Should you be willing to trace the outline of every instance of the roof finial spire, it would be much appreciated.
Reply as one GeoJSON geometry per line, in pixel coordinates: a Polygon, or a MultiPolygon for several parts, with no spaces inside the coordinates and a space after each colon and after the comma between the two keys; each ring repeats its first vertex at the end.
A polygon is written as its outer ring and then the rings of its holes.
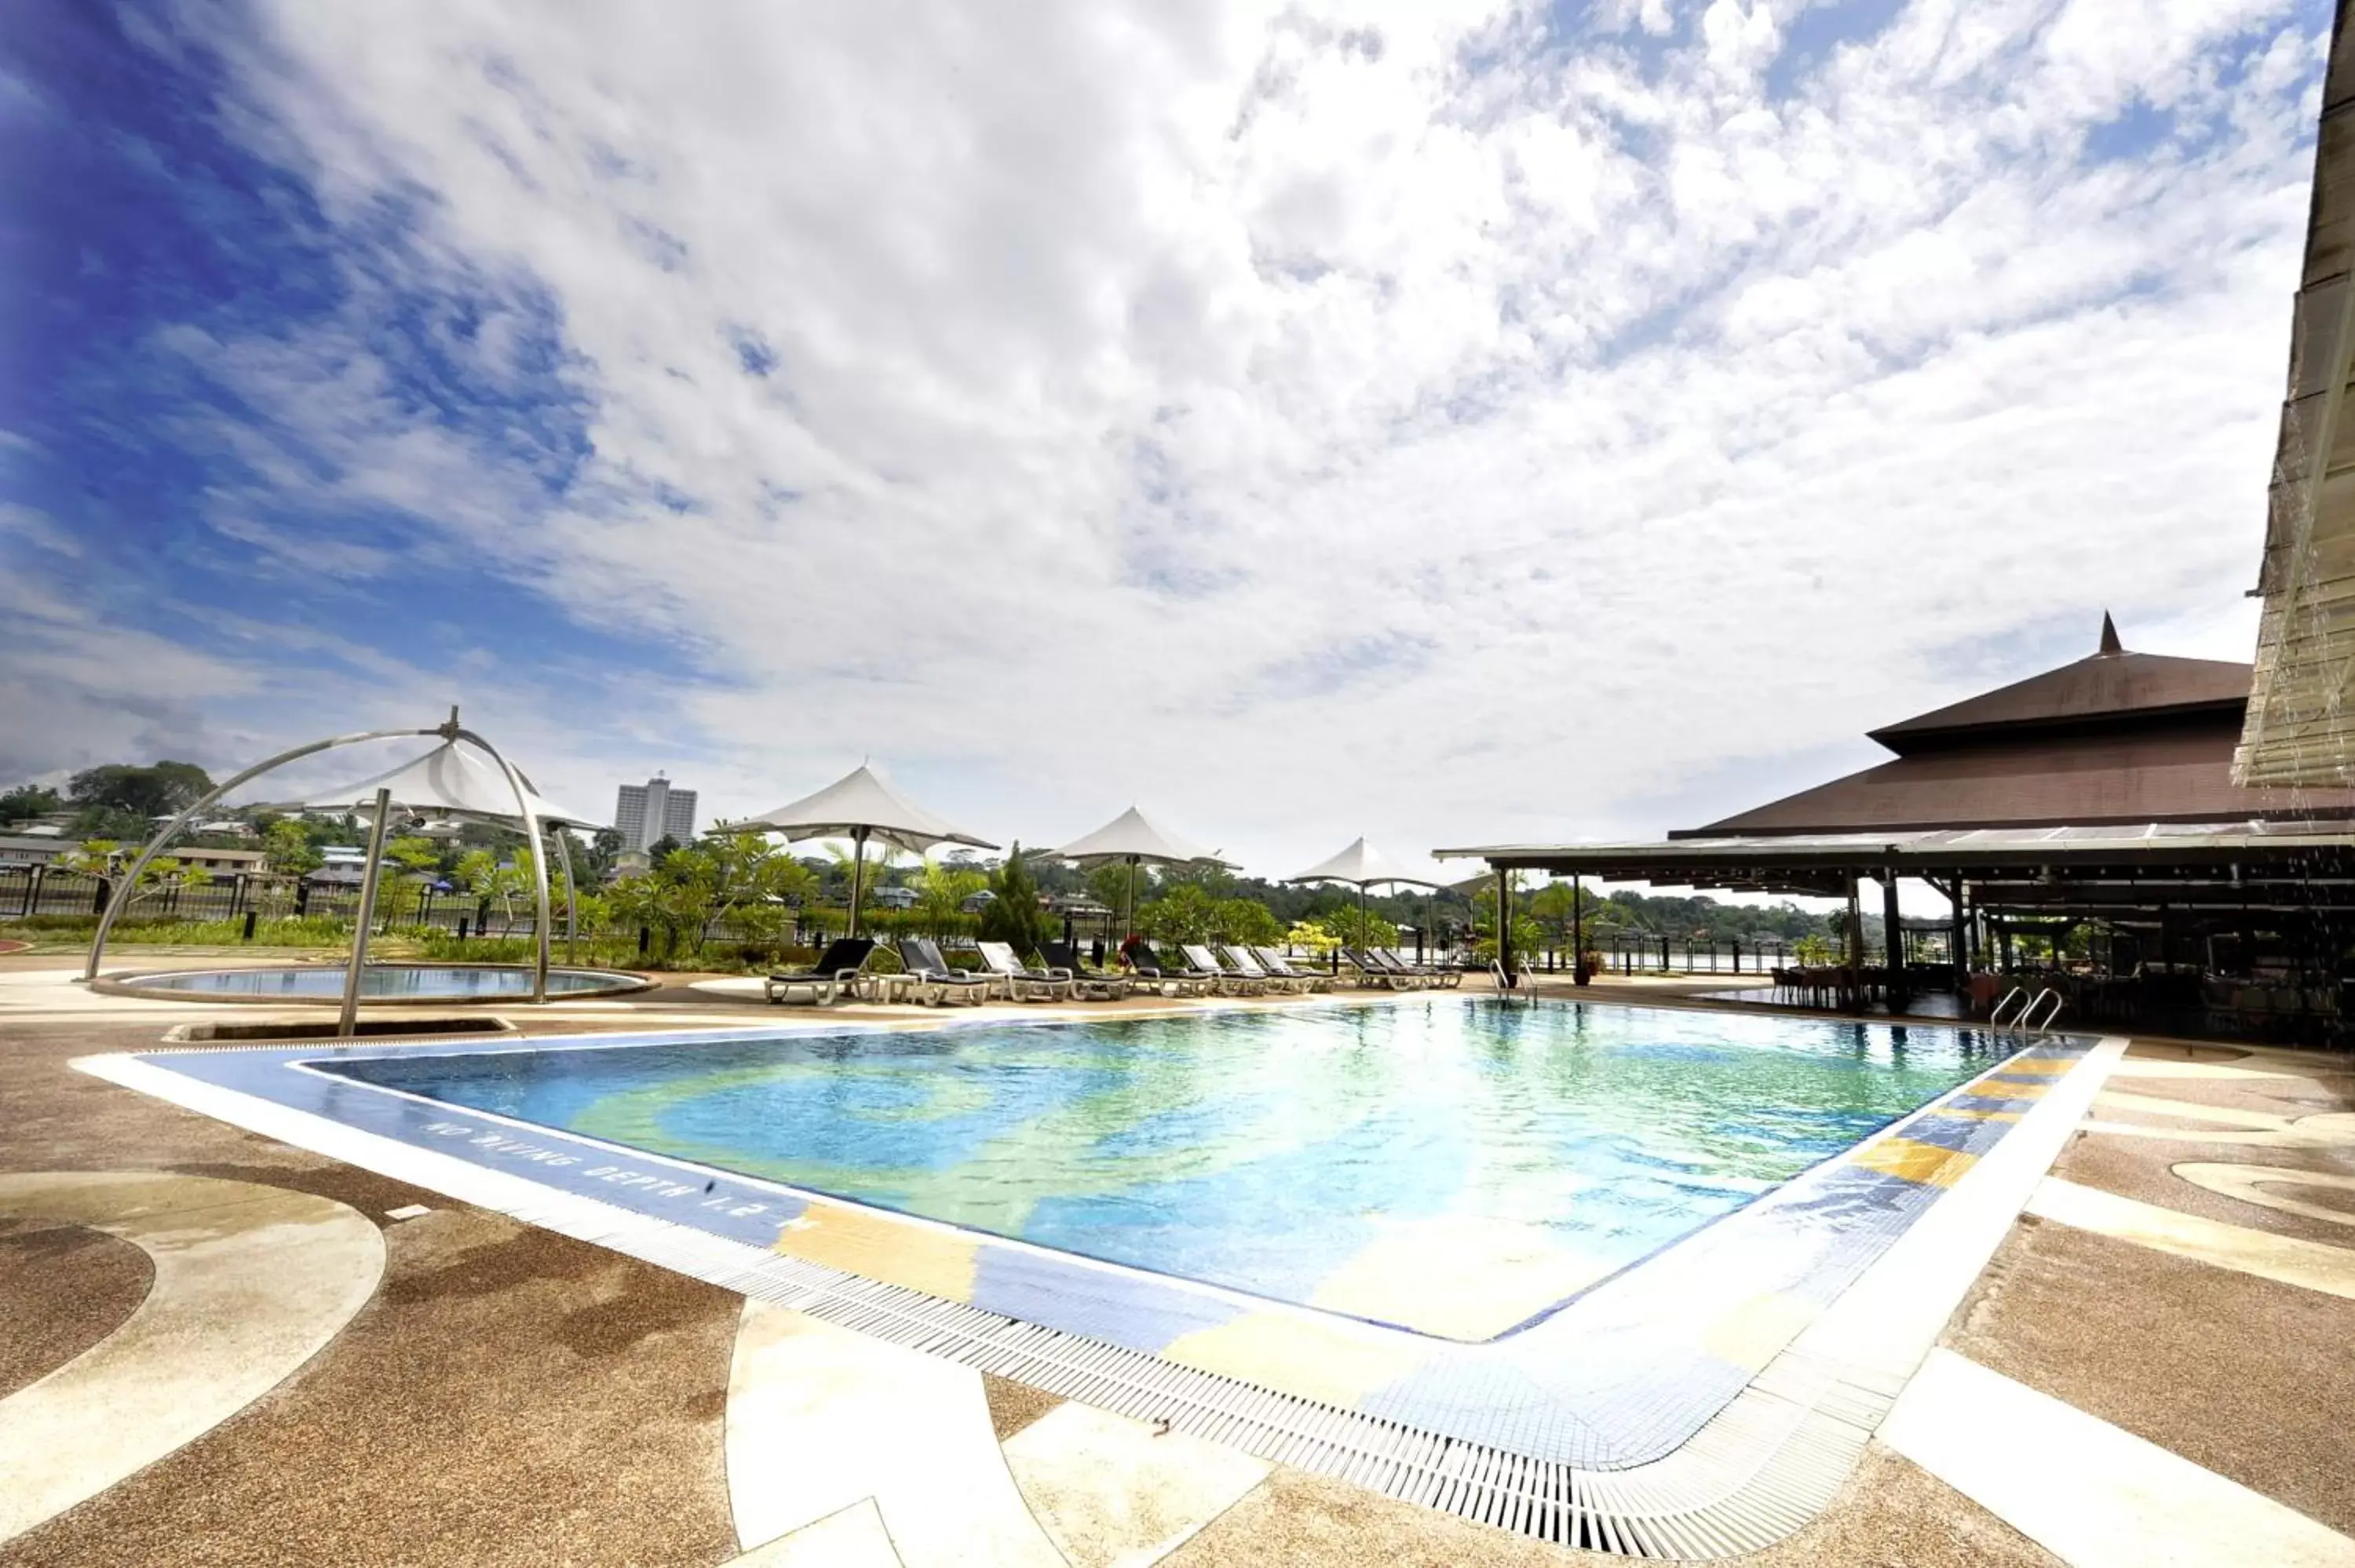
{"type": "Polygon", "coordinates": [[[2113,620],[2106,609],[2104,613],[2098,655],[2105,656],[2122,653],[2124,650],[2113,620]]]}

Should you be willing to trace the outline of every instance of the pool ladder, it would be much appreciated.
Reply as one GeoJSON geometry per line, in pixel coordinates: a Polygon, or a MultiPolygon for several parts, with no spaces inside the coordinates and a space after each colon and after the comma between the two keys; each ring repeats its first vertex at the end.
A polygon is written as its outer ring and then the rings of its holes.
{"type": "Polygon", "coordinates": [[[2053,987],[2044,987],[2031,998],[2024,987],[2015,986],[1995,1007],[1989,1017],[1990,1027],[2013,1028],[2024,1033],[2047,1031],[2062,1010],[2065,999],[2053,987]],[[2021,1003],[2019,1010],[2008,1020],[2004,1012],[2016,1000],[2021,1003]],[[2036,1015],[2049,1001],[2050,1005],[2040,1021],[2036,1015]]]}
{"type": "Polygon", "coordinates": [[[1522,968],[1516,976],[1508,976],[1504,964],[1498,959],[1492,959],[1487,967],[1496,983],[1496,994],[1501,1001],[1508,1001],[1518,994],[1533,1005],[1537,999],[1534,987],[1522,987],[1516,983],[1517,979],[1525,980],[1531,977],[1532,971],[1522,968]]]}

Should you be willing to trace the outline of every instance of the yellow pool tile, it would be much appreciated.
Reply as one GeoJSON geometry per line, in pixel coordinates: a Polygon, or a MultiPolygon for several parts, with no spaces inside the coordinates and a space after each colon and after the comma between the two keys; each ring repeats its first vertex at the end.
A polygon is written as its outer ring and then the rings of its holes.
{"type": "Polygon", "coordinates": [[[1924,1184],[1949,1188],[1977,1161],[1976,1155],[1902,1138],[1891,1138],[1873,1145],[1852,1157],[1856,1165],[1924,1184]]]}
{"type": "Polygon", "coordinates": [[[1748,1298],[1707,1330],[1702,1346],[1709,1354],[1753,1372],[1760,1371],[1821,1312],[1821,1306],[1782,1292],[1770,1292],[1748,1298]]]}
{"type": "Polygon", "coordinates": [[[2075,1059],[2022,1058],[2005,1064],[2003,1071],[2008,1074],[2035,1074],[2058,1075],[2079,1065],[2075,1059]]]}
{"type": "Polygon", "coordinates": [[[1466,1214],[1443,1214],[1416,1220],[1386,1222],[1379,1236],[1322,1280],[1310,1300],[1315,1307],[1408,1327],[1421,1332],[1472,1342],[1491,1339],[1613,1272],[1611,1262],[1564,1249],[1539,1226],[1466,1214]]]}
{"type": "Polygon", "coordinates": [[[1323,1323],[1284,1313],[1255,1312],[1220,1326],[1179,1337],[1160,1352],[1160,1359],[1225,1375],[1301,1397],[1352,1407],[1367,1393],[1395,1382],[1425,1362],[1434,1347],[1399,1331],[1323,1323]]]}
{"type": "Polygon", "coordinates": [[[978,1241],[866,1210],[815,1201],[781,1234],[774,1248],[779,1253],[958,1302],[971,1301],[978,1241]]]}
{"type": "Polygon", "coordinates": [[[2050,1092],[2053,1086],[2051,1080],[2031,1076],[2015,1076],[2007,1072],[1982,1079],[1976,1092],[1987,1097],[2030,1099],[2041,1097],[2050,1092]]]}

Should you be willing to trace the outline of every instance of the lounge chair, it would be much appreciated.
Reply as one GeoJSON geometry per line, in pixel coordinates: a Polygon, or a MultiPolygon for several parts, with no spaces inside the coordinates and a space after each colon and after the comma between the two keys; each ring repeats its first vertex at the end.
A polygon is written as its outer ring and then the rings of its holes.
{"type": "Polygon", "coordinates": [[[1395,948],[1375,949],[1379,956],[1398,969],[1424,978],[1433,986],[1452,989],[1460,988],[1464,971],[1458,967],[1423,963],[1406,959],[1395,948]]]}
{"type": "Polygon", "coordinates": [[[1011,1001],[1070,1001],[1074,989],[1074,978],[1071,971],[1060,969],[1034,969],[1021,964],[1007,943],[986,941],[977,944],[985,965],[1005,987],[1011,1001]]]}
{"type": "Polygon", "coordinates": [[[1191,981],[1204,989],[1202,994],[1215,994],[1222,991],[1227,978],[1222,968],[1214,963],[1206,965],[1196,962],[1180,945],[1166,948],[1156,944],[1149,948],[1156,965],[1162,974],[1191,981]]]}
{"type": "Polygon", "coordinates": [[[1332,977],[1326,973],[1295,967],[1280,953],[1271,948],[1255,946],[1249,949],[1266,971],[1274,978],[1301,982],[1302,989],[1311,991],[1331,991],[1332,977]]]}
{"type": "Polygon", "coordinates": [[[1213,979],[1174,965],[1167,965],[1150,947],[1140,943],[1127,953],[1132,971],[1131,983],[1134,990],[1174,998],[1209,995],[1216,983],[1213,979]]]}
{"type": "Polygon", "coordinates": [[[765,999],[773,1004],[796,1001],[797,992],[807,1005],[832,1006],[847,994],[855,997],[867,961],[876,950],[876,943],[868,938],[846,938],[833,940],[808,971],[772,971],[762,983],[765,999]]]}
{"type": "Polygon", "coordinates": [[[1416,991],[1424,991],[1439,983],[1439,975],[1399,958],[1396,948],[1386,947],[1368,947],[1365,957],[1382,968],[1382,971],[1409,982],[1407,987],[1416,991]]]}
{"type": "Polygon", "coordinates": [[[904,938],[898,944],[904,973],[893,978],[911,1001],[935,1006],[952,1002],[976,1006],[986,1001],[995,986],[988,977],[964,973],[950,967],[932,939],[904,938]]]}
{"type": "Polygon", "coordinates": [[[1371,956],[1350,948],[1337,949],[1341,961],[1357,972],[1357,983],[1360,988],[1394,990],[1420,989],[1422,982],[1417,979],[1392,969],[1371,956]]]}
{"type": "Polygon", "coordinates": [[[1070,944],[1052,942],[1042,945],[1041,952],[1050,969],[1065,971],[1071,975],[1074,998],[1082,1001],[1118,1001],[1131,993],[1130,977],[1115,972],[1085,968],[1070,944]]]}
{"type": "Polygon", "coordinates": [[[1179,949],[1190,966],[1199,970],[1209,972],[1217,977],[1217,987],[1221,994],[1232,996],[1263,996],[1268,989],[1266,977],[1246,975],[1227,966],[1208,944],[1185,944],[1179,949]]]}
{"type": "Polygon", "coordinates": [[[1258,983],[1263,991],[1278,991],[1287,994],[1302,994],[1308,989],[1304,977],[1283,977],[1273,974],[1263,966],[1248,948],[1224,943],[1217,950],[1228,966],[1244,979],[1258,983]]]}

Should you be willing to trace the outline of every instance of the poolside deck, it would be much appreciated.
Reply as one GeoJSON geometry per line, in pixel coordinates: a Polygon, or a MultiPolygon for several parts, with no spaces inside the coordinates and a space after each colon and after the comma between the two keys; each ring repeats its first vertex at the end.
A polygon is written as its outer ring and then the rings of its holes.
{"type": "MultiPolygon", "coordinates": [[[[98,1195],[16,1195],[16,1219],[0,1219],[0,1397],[70,1363],[83,1372],[137,1339],[125,1321],[184,1300],[198,1322],[255,1330],[152,1341],[146,1373],[168,1365],[193,1388],[270,1390],[86,1500],[0,1544],[0,1562],[826,1563],[1041,1562],[1532,1563],[1588,1558],[1197,1438],[1141,1425],[746,1299],[731,1291],[278,1143],[73,1072],[70,1058],[150,1047],[172,1022],[220,1020],[222,1009],[91,996],[59,981],[58,958],[0,957],[0,1171],[162,1171],[187,1180],[143,1187],[145,1213],[177,1213],[220,1249],[212,1280],[151,1261],[130,1224],[107,1234],[98,1195]],[[283,1219],[265,1188],[327,1202],[298,1215],[317,1293],[307,1330],[262,1332],[265,1244],[283,1219]]],[[[2135,1042],[1831,1506],[1753,1563],[2355,1562],[2355,1461],[2342,1437],[2355,1372],[2355,1064],[2340,1056],[2135,1042]],[[2253,1165],[2316,1181],[2252,1180],[2253,1165]]],[[[775,1012],[676,985],[627,1000],[505,1012],[533,1033],[766,1022],[775,1012]]],[[[1598,999],[1676,1001],[1688,988],[1657,982],[1590,988],[1598,999]]],[[[919,1009],[858,1009],[836,1015],[929,1027],[919,1009]]],[[[0,1452],[26,1428],[0,1399],[0,1452]]]]}

